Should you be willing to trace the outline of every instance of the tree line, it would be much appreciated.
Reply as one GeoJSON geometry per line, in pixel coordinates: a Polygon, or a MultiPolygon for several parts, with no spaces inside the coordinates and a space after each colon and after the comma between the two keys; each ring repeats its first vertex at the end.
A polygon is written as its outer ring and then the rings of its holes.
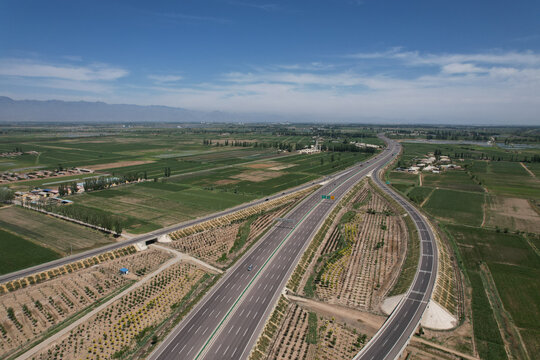
{"type": "Polygon", "coordinates": [[[147,179],[147,174],[145,170],[142,175],[138,172],[130,173],[125,174],[116,176],[104,176],[96,178],[88,178],[84,180],[83,186],[85,191],[89,191],[102,190],[106,189],[114,185],[122,184],[122,183],[138,181],[142,179],[147,179]]]}
{"type": "Polygon", "coordinates": [[[111,216],[111,214],[90,208],[78,206],[77,204],[73,204],[67,206],[55,204],[44,200],[38,202],[35,204],[24,204],[49,212],[61,215],[96,226],[121,234],[123,230],[123,221],[119,218],[115,216],[111,216]]]}

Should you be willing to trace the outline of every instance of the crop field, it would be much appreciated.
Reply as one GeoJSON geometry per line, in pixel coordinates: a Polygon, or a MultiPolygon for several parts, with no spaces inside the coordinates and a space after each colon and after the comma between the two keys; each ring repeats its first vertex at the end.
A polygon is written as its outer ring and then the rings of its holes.
{"type": "Polygon", "coordinates": [[[5,356],[39,339],[69,319],[118,290],[128,286],[139,276],[149,273],[172,256],[167,253],[154,249],[143,252],[136,253],[101,263],[100,265],[76,271],[42,283],[35,283],[26,287],[0,295],[0,329],[3,329],[0,345],[0,356],[5,356]],[[127,277],[119,274],[120,267],[128,267],[134,274],[127,277]]]}
{"type": "MultiPolygon", "coordinates": [[[[115,241],[112,235],[107,235],[99,231],[53,217],[34,211],[22,208],[18,206],[12,206],[10,207],[0,208],[0,229],[4,229],[26,239],[30,240],[37,245],[53,250],[54,252],[64,256],[74,252],[80,252],[110,243],[115,241]]],[[[15,250],[8,249],[10,252],[15,250]]]]}
{"type": "Polygon", "coordinates": [[[427,211],[443,220],[448,221],[475,226],[480,226],[483,218],[483,211],[482,207],[484,199],[484,194],[480,193],[458,191],[443,189],[435,189],[433,193],[424,207],[427,211]]]}
{"type": "Polygon", "coordinates": [[[159,183],[145,183],[137,184],[72,196],[70,198],[75,201],[76,205],[88,207],[116,215],[124,221],[126,231],[137,234],[146,232],[235,206],[254,199],[253,196],[223,192],[222,191],[188,187],[174,183],[159,183]]]}
{"type": "Polygon", "coordinates": [[[448,189],[465,191],[478,192],[484,192],[483,188],[472,180],[469,174],[464,171],[454,170],[456,171],[448,171],[443,174],[423,174],[423,186],[431,187],[435,188],[436,187],[448,189]]]}
{"type": "Polygon", "coordinates": [[[531,198],[540,200],[540,179],[531,176],[518,162],[503,162],[491,161],[482,166],[474,166],[471,171],[488,189],[491,194],[525,198],[531,198]]]}
{"type": "Polygon", "coordinates": [[[46,262],[54,260],[60,257],[59,254],[47,248],[38,245],[30,241],[6,231],[0,229],[0,274],[5,274],[46,262]]]}
{"type": "Polygon", "coordinates": [[[170,316],[176,307],[183,303],[184,298],[190,294],[193,288],[198,286],[201,280],[208,277],[204,271],[194,265],[183,263],[179,263],[168,268],[154,277],[148,282],[130,292],[117,300],[69,333],[60,338],[55,345],[43,350],[37,355],[35,359],[49,359],[53,357],[66,359],[87,358],[100,358],[107,359],[119,357],[128,352],[135,351],[138,345],[152,334],[152,330],[170,316]]]}
{"type": "Polygon", "coordinates": [[[524,165],[538,178],[540,178],[540,163],[528,163],[524,165]]]}
{"type": "MultiPolygon", "coordinates": [[[[478,340],[495,341],[497,337],[493,337],[491,327],[494,322],[492,309],[487,303],[485,286],[481,279],[478,264],[485,262],[488,266],[506,310],[510,313],[520,332],[524,330],[526,334],[537,333],[540,329],[538,319],[538,292],[537,281],[531,281],[538,276],[540,267],[540,258],[534,251],[523,237],[519,235],[476,228],[471,228],[448,224],[447,229],[457,243],[470,281],[473,288],[473,311],[475,327],[475,336],[478,340]]],[[[538,341],[528,336],[524,336],[525,345],[531,354],[538,346],[538,341]]],[[[499,358],[495,355],[489,355],[489,346],[484,347],[485,357],[494,359],[499,358]]],[[[500,337],[498,341],[502,344],[500,337]]]]}
{"type": "Polygon", "coordinates": [[[540,341],[538,337],[532,338],[530,335],[535,333],[540,335],[540,284],[538,280],[540,275],[540,269],[497,263],[489,264],[489,269],[494,279],[505,308],[511,315],[517,327],[528,334],[526,342],[529,354],[537,354],[540,349],[540,341]],[[527,308],[527,312],[522,310],[527,308]]]}

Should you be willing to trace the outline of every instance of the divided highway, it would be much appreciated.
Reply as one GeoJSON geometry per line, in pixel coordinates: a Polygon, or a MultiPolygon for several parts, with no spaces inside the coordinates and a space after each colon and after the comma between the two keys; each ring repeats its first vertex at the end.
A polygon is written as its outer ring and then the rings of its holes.
{"type": "Polygon", "coordinates": [[[228,270],[226,274],[156,350],[149,358],[158,360],[173,359],[246,359],[273,307],[298,261],[319,227],[341,197],[366,175],[383,167],[399,150],[399,144],[385,139],[388,143],[387,149],[366,163],[359,164],[341,173],[294,208],[287,216],[292,222],[283,222],[274,226],[235,266],[228,270]],[[333,195],[335,200],[322,200],[320,195],[333,195]]]}

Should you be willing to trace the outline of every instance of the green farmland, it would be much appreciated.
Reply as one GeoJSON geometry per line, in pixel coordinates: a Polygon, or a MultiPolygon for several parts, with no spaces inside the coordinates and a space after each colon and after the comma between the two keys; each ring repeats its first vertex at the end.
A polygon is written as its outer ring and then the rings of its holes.
{"type": "Polygon", "coordinates": [[[85,206],[119,216],[123,219],[128,232],[139,234],[235,206],[259,198],[283,191],[348,167],[359,161],[366,159],[368,155],[361,153],[348,153],[338,154],[324,153],[311,155],[295,155],[241,164],[216,170],[206,170],[196,173],[174,176],[155,182],[148,182],[86,193],[68,197],[79,206],[85,206]],[[269,167],[280,170],[270,170],[269,167]]]}
{"type": "Polygon", "coordinates": [[[0,274],[8,273],[54,260],[60,257],[59,254],[45,247],[40,246],[36,244],[12,233],[0,229],[0,274]]]}
{"type": "MultiPolygon", "coordinates": [[[[540,255],[531,245],[536,243],[539,236],[522,234],[537,231],[540,218],[538,211],[534,209],[540,198],[540,182],[525,169],[520,161],[538,154],[539,150],[529,149],[522,151],[468,145],[404,143],[403,155],[396,166],[411,166],[430,152],[439,150],[442,155],[450,156],[453,162],[461,166],[464,170],[450,170],[437,174],[422,172],[422,187],[418,175],[392,171],[386,173],[387,178],[395,188],[420,206],[440,224],[458,252],[457,257],[471,289],[472,320],[477,351],[482,359],[507,359],[507,348],[515,356],[520,357],[525,348],[530,355],[540,352],[540,298],[537,278],[540,274],[540,255]],[[494,301],[504,305],[504,312],[497,307],[491,307],[494,301]],[[519,338],[514,335],[519,331],[519,338]]],[[[524,163],[534,175],[540,168],[537,163],[524,163]]]]}
{"type": "Polygon", "coordinates": [[[424,207],[427,211],[439,218],[452,222],[474,226],[480,226],[483,218],[482,206],[484,201],[484,194],[480,193],[474,193],[443,189],[435,189],[424,207]]]}

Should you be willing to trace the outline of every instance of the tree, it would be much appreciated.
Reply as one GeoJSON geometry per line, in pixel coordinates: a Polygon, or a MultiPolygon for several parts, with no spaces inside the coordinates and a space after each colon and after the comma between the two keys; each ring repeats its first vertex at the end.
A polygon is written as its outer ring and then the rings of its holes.
{"type": "Polygon", "coordinates": [[[6,203],[11,201],[13,200],[15,196],[13,190],[10,189],[6,187],[2,187],[1,189],[0,187],[0,202],[6,203]]]}
{"type": "Polygon", "coordinates": [[[114,230],[119,236],[122,233],[123,229],[122,223],[121,222],[117,220],[114,224],[114,230]]]}

